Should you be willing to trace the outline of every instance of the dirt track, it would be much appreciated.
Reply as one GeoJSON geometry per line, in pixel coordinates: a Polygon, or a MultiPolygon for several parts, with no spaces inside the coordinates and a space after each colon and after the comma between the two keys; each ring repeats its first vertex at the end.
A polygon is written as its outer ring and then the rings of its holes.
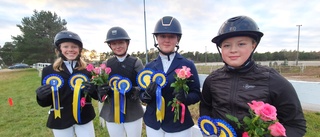
{"type": "MultiPolygon", "coordinates": [[[[320,67],[306,67],[306,70],[302,73],[297,73],[299,74],[295,73],[292,74],[288,73],[282,73],[283,76],[289,80],[294,80],[305,81],[320,82],[320,67]]],[[[0,74],[6,72],[21,71],[25,69],[1,69],[0,72],[0,74]]]]}

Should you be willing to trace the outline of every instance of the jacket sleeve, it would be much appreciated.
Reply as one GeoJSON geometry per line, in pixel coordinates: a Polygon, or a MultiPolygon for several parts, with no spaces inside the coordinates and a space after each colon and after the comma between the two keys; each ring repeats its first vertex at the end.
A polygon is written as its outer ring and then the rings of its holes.
{"type": "Polygon", "coordinates": [[[289,137],[301,137],[305,135],[306,131],[306,122],[298,96],[294,88],[291,83],[279,74],[275,74],[274,76],[271,76],[270,86],[271,92],[271,101],[276,108],[277,110],[277,117],[279,120],[279,122],[283,124],[286,130],[286,135],[289,137]]]}
{"type": "Polygon", "coordinates": [[[196,67],[192,64],[193,65],[189,66],[191,70],[192,76],[190,78],[191,81],[186,84],[189,86],[189,92],[187,96],[187,98],[185,104],[188,105],[194,104],[200,101],[201,95],[200,89],[200,85],[198,73],[196,67]]]}
{"type": "MultiPolygon", "coordinates": [[[[36,94],[36,99],[38,104],[43,107],[47,107],[52,105],[53,104],[52,100],[52,96],[51,95],[46,98],[47,99],[40,100],[37,96],[36,94]]],[[[45,68],[43,68],[42,73],[41,84],[39,85],[42,85],[42,80],[48,75],[47,71],[48,73],[48,69],[46,68],[51,67],[52,67],[51,65],[45,68]]]]}
{"type": "Polygon", "coordinates": [[[199,109],[200,113],[200,116],[204,116],[204,115],[212,117],[212,107],[213,109],[211,102],[212,102],[212,98],[210,92],[210,87],[209,89],[210,82],[208,78],[205,79],[207,80],[205,80],[202,88],[201,97],[200,105],[199,109]]]}

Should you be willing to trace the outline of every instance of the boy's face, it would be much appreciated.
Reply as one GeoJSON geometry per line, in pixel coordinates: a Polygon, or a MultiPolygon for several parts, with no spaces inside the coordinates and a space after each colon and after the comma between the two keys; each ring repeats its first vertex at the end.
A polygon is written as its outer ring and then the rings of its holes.
{"type": "Polygon", "coordinates": [[[222,58],[228,65],[233,67],[236,68],[240,67],[249,57],[253,51],[256,46],[256,42],[251,38],[246,36],[239,36],[235,37],[232,37],[224,40],[221,44],[221,50],[222,58]]]}

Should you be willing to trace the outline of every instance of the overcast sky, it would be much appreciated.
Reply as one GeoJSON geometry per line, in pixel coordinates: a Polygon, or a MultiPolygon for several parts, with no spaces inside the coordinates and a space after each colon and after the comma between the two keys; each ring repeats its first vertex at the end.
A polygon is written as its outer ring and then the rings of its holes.
{"type": "Polygon", "coordinates": [[[119,26],[125,29],[128,33],[131,39],[129,49],[129,53],[138,51],[145,52],[147,40],[147,49],[153,48],[154,43],[152,35],[156,23],[161,17],[169,15],[178,19],[181,25],[183,34],[180,43],[180,51],[193,51],[217,53],[217,49],[211,39],[216,36],[219,29],[223,22],[232,17],[240,15],[245,15],[250,17],[255,20],[264,35],[256,51],[260,53],[268,52],[272,52],[284,50],[291,51],[297,50],[298,40],[298,29],[297,25],[302,25],[300,28],[300,34],[299,51],[303,51],[307,52],[314,51],[320,51],[320,0],[145,0],[146,24],[146,31],[147,39],[145,40],[144,9],[144,0],[0,0],[0,37],[0,45],[3,46],[5,42],[12,42],[11,36],[22,35],[16,24],[21,24],[22,18],[26,17],[30,17],[34,14],[33,10],[42,11],[40,10],[49,11],[56,14],[67,21],[67,29],[79,34],[86,49],[95,50],[98,52],[110,52],[109,48],[104,42],[108,30],[112,27],[119,26]]]}

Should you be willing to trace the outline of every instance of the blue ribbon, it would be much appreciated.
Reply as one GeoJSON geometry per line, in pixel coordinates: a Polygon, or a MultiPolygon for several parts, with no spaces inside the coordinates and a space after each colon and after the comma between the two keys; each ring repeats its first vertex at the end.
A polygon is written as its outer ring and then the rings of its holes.
{"type": "Polygon", "coordinates": [[[156,91],[156,98],[157,106],[158,110],[161,110],[162,102],[162,96],[161,92],[161,88],[158,84],[156,91]]]}
{"type": "Polygon", "coordinates": [[[126,101],[125,94],[131,90],[132,86],[130,79],[123,77],[121,77],[117,82],[117,87],[120,93],[120,123],[122,123],[126,120],[124,120],[124,116],[126,113],[126,101]]]}
{"type": "Polygon", "coordinates": [[[57,117],[61,118],[60,105],[59,93],[58,89],[62,87],[64,82],[63,78],[60,75],[56,74],[52,74],[48,75],[43,79],[42,84],[44,85],[48,84],[51,85],[52,95],[53,105],[54,113],[54,117],[57,118],[57,117]]]}

